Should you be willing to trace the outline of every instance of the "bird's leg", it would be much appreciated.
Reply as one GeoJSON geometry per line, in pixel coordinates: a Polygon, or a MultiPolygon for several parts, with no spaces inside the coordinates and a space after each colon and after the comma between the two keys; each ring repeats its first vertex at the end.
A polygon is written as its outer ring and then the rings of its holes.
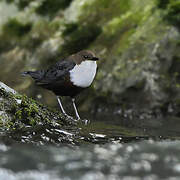
{"type": "Polygon", "coordinates": [[[77,110],[75,103],[75,98],[72,98],[72,101],[75,112],[77,119],[80,120],[80,117],[77,110]]]}
{"type": "Polygon", "coordinates": [[[60,98],[57,96],[55,97],[57,97],[57,101],[58,101],[60,107],[63,114],[67,115],[62,105],[60,98]]]}

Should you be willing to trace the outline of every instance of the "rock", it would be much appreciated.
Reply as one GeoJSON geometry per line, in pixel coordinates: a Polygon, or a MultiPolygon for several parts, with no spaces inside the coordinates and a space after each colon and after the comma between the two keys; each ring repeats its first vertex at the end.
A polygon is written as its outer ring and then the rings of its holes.
{"type": "Polygon", "coordinates": [[[12,93],[14,95],[18,93],[13,89],[4,84],[5,83],[0,82],[0,89],[4,89],[7,93],[12,93]]]}
{"type": "MultiPolygon", "coordinates": [[[[178,78],[174,74],[179,74],[179,70],[174,71],[173,75],[169,72],[172,67],[173,62],[180,58],[178,53],[180,49],[179,42],[180,34],[178,29],[164,21],[164,13],[170,10],[164,9],[163,12],[157,8],[157,3],[146,1],[135,1],[137,2],[130,1],[125,6],[116,4],[116,5],[110,20],[106,17],[105,10],[110,10],[112,3],[110,2],[99,7],[98,1],[93,1],[91,5],[87,5],[82,14],[81,21],[86,19],[92,11],[95,14],[91,15],[91,22],[95,21],[103,26],[103,31],[91,45],[94,48],[101,54],[102,61],[100,61],[99,70],[94,86],[93,96],[89,95],[89,104],[86,100],[82,106],[86,111],[94,105],[94,112],[99,111],[96,109],[102,109],[109,104],[108,109],[117,109],[118,105],[121,111],[131,109],[136,114],[141,111],[150,112],[155,109],[161,113],[161,108],[165,108],[167,104],[175,103],[175,101],[171,98],[176,99],[180,89],[171,82],[178,82],[178,78]],[[98,14],[102,14],[102,18],[96,19],[98,14]],[[106,24],[102,21],[106,18],[106,24]],[[117,7],[120,11],[115,11],[117,7]]],[[[173,17],[178,16],[178,14],[174,12],[173,17]]],[[[179,7],[177,4],[176,9],[179,7]]]]}
{"type": "Polygon", "coordinates": [[[18,94],[16,91],[10,88],[6,85],[0,81],[0,131],[1,135],[0,139],[4,141],[10,141],[32,143],[42,144],[47,143],[59,143],[66,142],[66,144],[74,144],[76,141],[72,138],[76,135],[70,132],[67,132],[63,127],[70,125],[76,129],[76,123],[73,119],[69,119],[65,117],[57,111],[51,110],[39,103],[34,100],[27,97],[28,96],[18,94]]]}
{"type": "Polygon", "coordinates": [[[38,145],[48,144],[61,145],[70,145],[74,146],[93,143],[98,144],[102,144],[112,142],[127,142],[134,141],[142,139],[149,139],[149,137],[141,132],[137,132],[120,126],[119,127],[113,126],[103,127],[107,129],[107,135],[105,132],[101,124],[94,122],[87,124],[87,120],[83,120],[78,122],[73,120],[74,119],[64,117],[62,114],[54,110],[50,109],[34,100],[24,95],[21,95],[3,83],[0,82],[0,142],[5,144],[20,143],[26,143],[38,145]],[[110,133],[112,129],[115,129],[116,134],[110,133]],[[120,134],[118,136],[116,130],[118,130],[120,134]]]}

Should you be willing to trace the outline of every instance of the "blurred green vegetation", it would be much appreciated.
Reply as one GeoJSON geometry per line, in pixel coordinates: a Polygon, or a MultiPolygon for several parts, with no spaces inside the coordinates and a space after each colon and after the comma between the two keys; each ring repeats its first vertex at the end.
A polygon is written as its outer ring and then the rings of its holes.
{"type": "Polygon", "coordinates": [[[88,20],[88,23],[95,22],[98,24],[103,25],[109,21],[114,17],[119,17],[125,13],[130,9],[131,5],[131,0],[115,0],[111,1],[107,0],[95,0],[90,3],[86,3],[83,5],[82,12],[80,17],[80,21],[83,22],[87,22],[88,20]]]}
{"type": "Polygon", "coordinates": [[[35,0],[4,0],[8,3],[15,3],[18,7],[19,9],[23,9],[29,5],[30,3],[34,1],[35,0]]]}
{"type": "Polygon", "coordinates": [[[57,11],[64,9],[69,6],[72,0],[39,0],[39,2],[35,0],[6,0],[7,3],[15,3],[18,7],[21,10],[27,7],[32,2],[36,2],[40,4],[36,9],[36,13],[40,14],[41,15],[45,15],[52,16],[57,13],[57,11]]]}
{"type": "Polygon", "coordinates": [[[72,0],[44,0],[42,3],[36,10],[37,13],[43,15],[53,15],[58,11],[62,9],[66,9],[64,8],[68,7],[72,0]]]}
{"type": "Polygon", "coordinates": [[[18,21],[17,19],[13,18],[12,19],[8,19],[10,20],[3,26],[3,31],[8,35],[13,37],[14,36],[21,37],[25,35],[30,32],[32,27],[32,23],[29,23],[27,22],[24,24],[18,21]]]}
{"type": "Polygon", "coordinates": [[[29,22],[23,23],[19,21],[15,18],[11,18],[6,22],[2,28],[2,30],[0,34],[0,40],[1,38],[0,45],[0,52],[4,52],[9,50],[18,45],[21,45],[21,43],[24,47],[23,38],[26,39],[26,38],[31,31],[33,26],[31,22],[29,22]]]}
{"type": "Polygon", "coordinates": [[[91,24],[83,25],[73,23],[71,24],[67,24],[65,25],[65,29],[62,34],[65,41],[65,42],[62,47],[61,46],[59,52],[63,52],[64,55],[67,56],[70,54],[74,53],[83,49],[86,49],[101,33],[102,32],[101,27],[95,24],[91,24]]]}
{"type": "Polygon", "coordinates": [[[180,1],[178,0],[157,0],[157,3],[158,7],[166,11],[165,12],[164,20],[168,21],[169,23],[174,25],[175,26],[179,29],[180,29],[180,1]]]}

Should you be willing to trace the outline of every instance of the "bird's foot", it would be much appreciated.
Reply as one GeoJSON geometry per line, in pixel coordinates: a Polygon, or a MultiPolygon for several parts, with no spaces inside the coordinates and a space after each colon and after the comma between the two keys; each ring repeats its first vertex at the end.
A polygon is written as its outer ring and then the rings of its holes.
{"type": "Polygon", "coordinates": [[[78,121],[76,119],[69,115],[65,113],[62,114],[69,120],[74,121],[78,121]]]}
{"type": "Polygon", "coordinates": [[[74,118],[71,116],[65,113],[62,114],[66,117],[66,119],[72,122],[75,122],[82,123],[86,125],[88,125],[90,122],[90,120],[86,119],[81,119],[80,117],[74,118]]]}
{"type": "Polygon", "coordinates": [[[90,123],[90,120],[85,119],[81,119],[80,116],[77,116],[77,120],[75,121],[82,123],[86,125],[90,123]]]}
{"type": "Polygon", "coordinates": [[[81,119],[77,121],[81,123],[83,123],[81,124],[88,125],[90,122],[90,120],[86,119],[81,119]]]}

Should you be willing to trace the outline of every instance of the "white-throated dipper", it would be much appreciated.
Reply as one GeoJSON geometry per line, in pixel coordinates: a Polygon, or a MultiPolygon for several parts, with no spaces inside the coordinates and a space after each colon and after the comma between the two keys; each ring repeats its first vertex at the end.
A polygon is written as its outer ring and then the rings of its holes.
{"type": "Polygon", "coordinates": [[[96,62],[98,59],[92,51],[87,50],[83,50],[79,52],[68,57],[64,60],[63,61],[59,61],[48,69],[46,70],[30,71],[26,71],[21,74],[24,75],[30,75],[35,81],[37,85],[52,91],[56,96],[61,109],[63,113],[67,116],[68,116],[65,111],[63,107],[60,99],[59,96],[70,96],[72,100],[73,105],[78,121],[80,118],[75,103],[75,96],[81,92],[83,90],[89,87],[93,81],[96,74],[97,64],[96,62]]]}

